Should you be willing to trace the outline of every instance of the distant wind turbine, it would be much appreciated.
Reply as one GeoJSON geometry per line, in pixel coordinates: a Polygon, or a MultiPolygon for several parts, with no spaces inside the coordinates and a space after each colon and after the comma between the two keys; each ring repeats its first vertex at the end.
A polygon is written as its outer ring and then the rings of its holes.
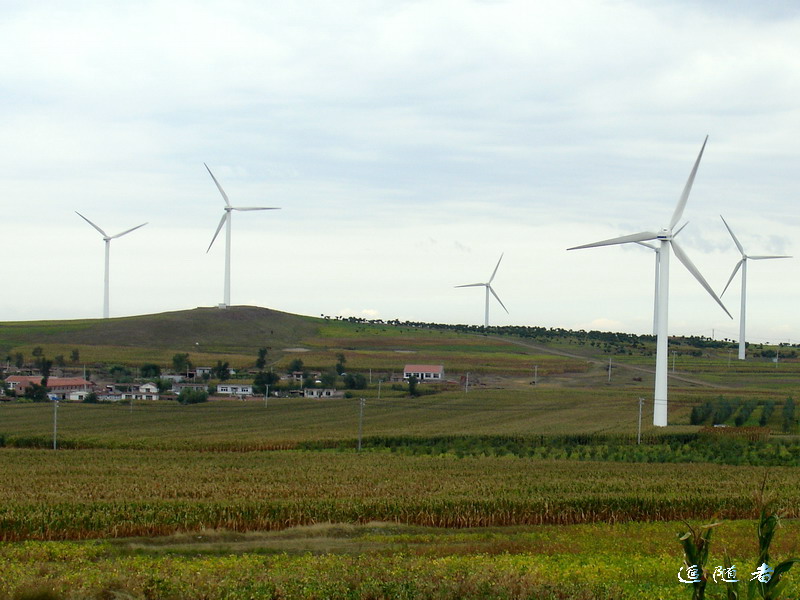
{"type": "Polygon", "coordinates": [[[678,231],[672,232],[683,214],[704,150],[708,137],[706,137],[668,226],[657,232],[646,231],[571,248],[569,250],[654,240],[659,242],[657,320],[657,344],[654,397],[654,426],[667,426],[668,368],[668,324],[669,260],[671,248],[680,261],[724,310],[727,314],[731,316],[719,298],[674,238],[678,231]]]}
{"type": "Polygon", "coordinates": [[[746,356],[745,332],[746,314],[746,286],[747,264],[747,259],[758,260],[792,258],[791,256],[783,255],[771,255],[749,256],[745,253],[743,247],[724,218],[720,216],[742,257],[735,267],[721,295],[725,293],[740,268],[742,270],[741,293],[740,324],[738,360],[745,360],[746,356]]]}
{"type": "Polygon", "coordinates": [[[109,318],[109,282],[110,244],[111,240],[121,237],[147,224],[148,223],[144,223],[115,235],[110,236],[102,229],[80,213],[76,211],[77,214],[99,232],[103,237],[105,245],[104,290],[103,318],[109,318]]]}
{"type": "Polygon", "coordinates": [[[473,287],[478,287],[483,286],[486,288],[485,305],[485,319],[484,326],[488,328],[489,322],[489,295],[491,292],[506,312],[508,313],[508,311],[492,287],[491,284],[497,272],[500,263],[504,255],[503,252],[488,282],[482,283],[477,283],[455,286],[456,288],[473,287]]]}
{"type": "Polygon", "coordinates": [[[207,254],[211,248],[224,224],[226,227],[226,245],[224,283],[224,307],[230,306],[230,274],[231,252],[231,211],[277,210],[280,208],[268,207],[234,207],[230,203],[227,195],[213,174],[205,163],[204,164],[221,194],[225,202],[225,212],[222,217],[207,250],[207,254]]]}

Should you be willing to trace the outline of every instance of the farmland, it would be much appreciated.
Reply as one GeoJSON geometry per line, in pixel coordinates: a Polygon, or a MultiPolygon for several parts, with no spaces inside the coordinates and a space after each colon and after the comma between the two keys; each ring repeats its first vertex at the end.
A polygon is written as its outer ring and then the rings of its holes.
{"type": "MultiPolygon", "coordinates": [[[[275,397],[181,405],[173,401],[97,404],[15,402],[0,402],[0,599],[16,598],[689,598],[692,590],[675,577],[684,559],[676,534],[692,526],[719,521],[708,564],[722,564],[726,550],[746,580],[756,564],[754,495],[762,483],[785,519],[771,550],[775,561],[800,554],[800,446],[792,400],[800,368],[795,359],[728,362],[729,349],[700,340],[675,340],[676,373],[670,391],[669,429],[652,428],[652,403],[642,405],[642,445],[637,444],[639,397],[651,396],[651,342],[622,336],[529,330],[478,335],[473,331],[307,318],[244,307],[226,311],[196,311],[96,322],[0,324],[0,344],[6,352],[29,354],[38,346],[49,356],[77,351],[93,368],[170,361],[173,352],[189,352],[193,361],[229,360],[243,368],[251,367],[258,348],[268,344],[271,367],[279,372],[298,356],[310,368],[327,369],[342,354],[350,371],[386,377],[407,362],[446,363],[449,378],[470,374],[470,388],[454,382],[429,395],[412,398],[404,387],[374,382],[344,398],[329,400],[275,397]],[[56,414],[58,451],[52,451],[56,414]],[[365,398],[363,420],[359,424],[360,397],[365,398]],[[612,355],[611,377],[605,368],[612,355]]],[[[797,598],[799,575],[792,571],[785,594],[797,598]]],[[[724,587],[711,583],[706,597],[724,597],[724,587]]]]}

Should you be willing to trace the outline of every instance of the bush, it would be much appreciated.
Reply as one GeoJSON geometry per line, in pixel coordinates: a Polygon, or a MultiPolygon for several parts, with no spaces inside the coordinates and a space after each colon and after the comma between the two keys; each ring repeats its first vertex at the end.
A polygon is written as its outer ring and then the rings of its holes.
{"type": "Polygon", "coordinates": [[[188,404],[202,403],[208,401],[208,393],[203,390],[195,390],[188,388],[183,388],[177,398],[180,403],[185,405],[188,404]]]}
{"type": "Polygon", "coordinates": [[[344,384],[347,389],[366,389],[367,385],[367,381],[363,374],[356,373],[356,374],[348,373],[343,376],[343,380],[344,384]]]}

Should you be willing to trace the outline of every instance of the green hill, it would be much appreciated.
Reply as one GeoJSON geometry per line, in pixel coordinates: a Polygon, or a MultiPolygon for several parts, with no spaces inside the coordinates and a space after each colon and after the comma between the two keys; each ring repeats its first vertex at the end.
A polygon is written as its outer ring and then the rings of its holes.
{"type": "Polygon", "coordinates": [[[399,372],[406,363],[443,364],[449,377],[458,378],[466,373],[492,375],[531,376],[534,364],[541,376],[584,373],[588,368],[585,359],[554,355],[540,349],[522,346],[512,340],[449,329],[393,323],[360,323],[347,320],[315,318],[290,314],[260,307],[236,306],[227,309],[205,308],[122,318],[55,321],[12,322],[0,323],[0,356],[13,363],[18,352],[28,364],[38,346],[50,360],[60,356],[67,367],[78,368],[85,364],[122,364],[136,366],[149,362],[169,366],[175,353],[189,353],[194,365],[212,365],[218,360],[228,361],[233,367],[252,367],[259,348],[268,347],[268,360],[274,368],[284,368],[292,359],[300,358],[307,369],[330,369],[342,354],[348,370],[366,372],[372,370],[386,374],[399,372]],[[73,351],[78,351],[78,360],[72,360],[73,351]]]}
{"type": "Polygon", "coordinates": [[[0,323],[0,354],[12,356],[19,351],[28,358],[35,347],[40,346],[48,357],[62,355],[68,358],[73,350],[78,349],[82,361],[133,363],[149,360],[156,362],[169,361],[173,353],[186,352],[203,357],[210,355],[229,356],[254,355],[260,346],[281,349],[295,345],[302,339],[316,335],[323,320],[294,315],[264,308],[237,305],[226,310],[205,308],[120,318],[53,321],[10,322],[0,323]]]}

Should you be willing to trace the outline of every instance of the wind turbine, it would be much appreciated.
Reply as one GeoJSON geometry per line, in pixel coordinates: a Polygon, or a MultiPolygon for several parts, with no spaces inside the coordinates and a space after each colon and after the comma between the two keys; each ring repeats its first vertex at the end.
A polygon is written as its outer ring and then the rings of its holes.
{"type": "Polygon", "coordinates": [[[497,272],[500,263],[504,255],[503,252],[488,282],[482,283],[477,283],[455,286],[456,288],[473,287],[478,287],[483,286],[486,288],[485,307],[485,322],[484,326],[488,328],[489,322],[489,296],[490,292],[497,300],[506,312],[508,313],[508,311],[492,287],[491,284],[497,272]]]}
{"type": "Polygon", "coordinates": [[[791,256],[783,255],[771,255],[749,256],[745,253],[743,247],[724,218],[720,216],[742,257],[735,267],[721,295],[725,293],[733,279],[741,267],[742,272],[741,293],[740,324],[739,343],[738,360],[745,360],[746,351],[745,338],[746,306],[746,286],[747,264],[747,259],[758,260],[792,258],[791,256]]]}
{"type": "Polygon", "coordinates": [[[667,426],[668,372],[668,324],[669,268],[670,248],[680,261],[723,309],[727,314],[731,316],[711,287],[674,238],[680,230],[672,232],[682,216],[708,139],[707,135],[691,171],[668,226],[657,232],[647,231],[570,248],[570,250],[655,240],[659,241],[658,266],[659,276],[657,306],[657,344],[654,399],[654,426],[667,426]]]}
{"type": "Polygon", "coordinates": [[[103,237],[105,245],[105,258],[104,281],[104,291],[103,318],[109,318],[109,274],[110,252],[110,244],[111,240],[121,237],[147,224],[148,223],[144,223],[115,235],[110,236],[103,230],[80,213],[76,211],[77,214],[99,232],[103,237]]]}
{"type": "Polygon", "coordinates": [[[230,273],[231,251],[231,212],[235,210],[240,211],[273,210],[277,210],[280,208],[268,207],[234,207],[230,203],[227,195],[213,174],[205,163],[204,164],[221,194],[225,202],[225,212],[222,217],[207,250],[207,254],[211,248],[224,224],[226,227],[226,245],[224,283],[224,303],[221,307],[226,307],[230,306],[230,273]]]}

